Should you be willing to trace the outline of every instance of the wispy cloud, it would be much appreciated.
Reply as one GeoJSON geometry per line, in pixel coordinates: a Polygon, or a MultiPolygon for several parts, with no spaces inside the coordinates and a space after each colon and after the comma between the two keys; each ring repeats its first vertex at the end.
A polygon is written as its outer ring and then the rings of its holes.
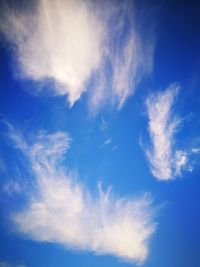
{"type": "Polygon", "coordinates": [[[142,76],[151,71],[152,66],[153,46],[153,41],[149,42],[143,42],[142,37],[136,29],[133,13],[134,8],[131,1],[123,1],[119,2],[109,1],[103,1],[59,0],[39,0],[31,4],[16,8],[2,7],[1,30],[14,47],[14,51],[18,64],[21,77],[39,82],[53,81],[54,85],[41,87],[45,90],[50,88],[55,95],[66,95],[71,106],[80,98],[83,93],[92,87],[90,92],[89,103],[92,110],[96,110],[106,103],[117,104],[119,109],[128,97],[134,92],[136,84],[138,83],[142,76]],[[92,79],[93,85],[87,86],[92,79]]]}
{"type": "Polygon", "coordinates": [[[147,99],[146,102],[148,117],[148,128],[151,141],[151,148],[146,150],[146,154],[151,166],[151,170],[153,175],[160,180],[167,180],[175,178],[176,176],[180,176],[183,169],[189,169],[188,155],[188,151],[177,150],[174,148],[175,140],[175,135],[178,130],[180,126],[181,120],[178,116],[174,115],[173,108],[174,103],[179,89],[178,85],[172,84],[167,90],[151,94],[147,99]]]}
{"type": "Polygon", "coordinates": [[[115,144],[112,148],[112,150],[113,152],[117,150],[118,148],[117,144],[116,146],[115,144]]]}
{"type": "Polygon", "coordinates": [[[26,267],[26,265],[22,264],[12,264],[5,262],[0,262],[0,267],[26,267]]]}
{"type": "Polygon", "coordinates": [[[108,138],[104,140],[103,144],[101,144],[100,149],[101,149],[107,146],[112,144],[112,140],[109,136],[108,138]]]}
{"type": "Polygon", "coordinates": [[[136,8],[133,6],[133,2],[127,1],[121,1],[118,5],[118,7],[114,6],[109,6],[107,10],[111,10],[108,15],[109,21],[107,28],[110,36],[107,47],[107,51],[108,51],[101,67],[95,75],[95,90],[90,92],[90,104],[92,109],[97,110],[102,107],[102,104],[108,103],[112,105],[117,104],[118,108],[121,108],[128,97],[134,93],[137,85],[143,76],[151,72],[153,65],[154,39],[149,34],[149,42],[144,42],[143,37],[136,29],[137,21],[136,23],[134,13],[136,8]]]}
{"type": "MultiPolygon", "coordinates": [[[[99,184],[98,194],[91,194],[87,189],[70,171],[65,169],[62,164],[62,159],[65,153],[69,148],[71,140],[68,134],[63,132],[59,132],[52,134],[48,134],[42,131],[35,136],[35,140],[25,146],[27,147],[17,145],[31,163],[32,169],[36,179],[36,183],[29,201],[24,209],[18,212],[12,214],[12,218],[16,225],[18,230],[34,240],[53,242],[61,244],[67,248],[93,251],[98,254],[110,254],[131,262],[142,262],[147,257],[148,251],[148,243],[149,239],[155,230],[154,213],[150,197],[146,195],[132,199],[128,198],[118,198],[112,193],[110,188],[104,192],[99,184]]],[[[15,142],[22,142],[12,134],[11,138],[15,142]]]]}
{"type": "Polygon", "coordinates": [[[100,126],[100,130],[104,132],[105,130],[106,132],[107,127],[108,129],[109,124],[102,116],[100,126]]]}
{"type": "Polygon", "coordinates": [[[196,147],[197,148],[192,148],[191,152],[195,154],[199,154],[200,152],[200,148],[196,147]]]}
{"type": "Polygon", "coordinates": [[[5,183],[2,187],[0,191],[1,192],[5,193],[9,195],[12,195],[17,193],[18,194],[22,192],[22,188],[23,188],[19,181],[15,180],[10,180],[9,182],[5,183]]]}

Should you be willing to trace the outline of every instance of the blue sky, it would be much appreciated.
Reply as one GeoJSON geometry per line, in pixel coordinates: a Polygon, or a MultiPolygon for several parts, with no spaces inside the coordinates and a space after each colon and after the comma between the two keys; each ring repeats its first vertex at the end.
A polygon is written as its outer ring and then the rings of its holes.
{"type": "Polygon", "coordinates": [[[199,96],[200,36],[199,6],[197,1],[112,1],[39,0],[30,2],[20,1],[0,1],[0,184],[0,267],[59,267],[72,266],[87,267],[94,266],[199,267],[200,263],[200,195],[199,170],[200,149],[199,126],[200,100],[199,96]]]}

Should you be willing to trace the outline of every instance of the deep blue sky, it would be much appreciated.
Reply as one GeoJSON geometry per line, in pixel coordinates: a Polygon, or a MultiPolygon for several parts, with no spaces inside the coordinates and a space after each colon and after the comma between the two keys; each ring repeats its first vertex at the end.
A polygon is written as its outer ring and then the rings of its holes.
{"type": "MultiPolygon", "coordinates": [[[[165,1],[144,1],[135,4],[134,14],[134,20],[140,19],[142,23],[138,27],[143,40],[143,27],[149,26],[150,30],[147,35],[154,44],[153,65],[151,72],[143,76],[136,86],[134,94],[128,97],[122,107],[118,109],[115,103],[110,105],[108,100],[95,114],[91,114],[88,104],[88,94],[84,93],[78,101],[70,109],[66,96],[59,96],[50,91],[38,93],[36,88],[39,85],[28,78],[24,80],[17,77],[17,56],[10,41],[6,40],[4,32],[0,37],[0,114],[1,118],[0,129],[0,236],[0,266],[55,267],[75,266],[80,267],[101,266],[112,267],[137,265],[122,260],[118,257],[106,255],[97,255],[90,251],[73,250],[55,242],[42,242],[34,241],[28,234],[24,235],[17,230],[11,219],[11,214],[26,207],[30,201],[28,191],[32,191],[32,182],[35,178],[29,170],[30,166],[26,159],[9,138],[9,131],[5,121],[21,132],[25,139],[31,143],[31,139],[38,131],[43,130],[51,134],[57,131],[68,132],[72,139],[70,147],[63,161],[64,166],[69,170],[75,171],[81,181],[93,195],[97,194],[97,183],[101,179],[103,190],[111,186],[114,193],[119,197],[136,198],[147,191],[151,195],[156,212],[154,220],[157,224],[155,231],[148,242],[148,256],[141,266],[148,267],[200,267],[200,206],[199,159],[198,152],[193,156],[191,150],[200,148],[200,122],[199,118],[200,110],[200,80],[199,76],[200,58],[200,19],[199,15],[200,7],[198,1],[165,1]],[[146,147],[150,141],[148,133],[148,117],[145,103],[145,99],[150,95],[165,91],[172,83],[177,83],[180,88],[173,107],[173,111],[176,116],[181,118],[181,123],[176,130],[173,145],[174,149],[178,148],[188,153],[192,172],[187,170],[167,181],[159,180],[152,174],[150,164],[142,146],[146,147]],[[19,182],[20,186],[19,192],[11,187],[9,192],[5,189],[10,181],[19,182]]],[[[46,86],[53,86],[50,81],[46,86]]]]}

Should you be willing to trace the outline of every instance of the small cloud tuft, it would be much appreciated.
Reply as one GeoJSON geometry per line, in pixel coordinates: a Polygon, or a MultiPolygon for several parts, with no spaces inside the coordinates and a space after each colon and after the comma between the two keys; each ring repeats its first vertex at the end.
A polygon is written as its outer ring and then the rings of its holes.
{"type": "Polygon", "coordinates": [[[151,147],[145,150],[148,160],[149,160],[152,174],[159,180],[169,180],[181,175],[183,170],[189,170],[189,163],[188,158],[190,152],[179,150],[174,149],[175,139],[175,135],[179,129],[181,121],[181,119],[173,113],[173,106],[175,102],[175,99],[178,94],[179,86],[175,84],[170,85],[165,91],[151,94],[146,100],[146,104],[148,117],[148,129],[150,137],[151,143],[151,147]]]}

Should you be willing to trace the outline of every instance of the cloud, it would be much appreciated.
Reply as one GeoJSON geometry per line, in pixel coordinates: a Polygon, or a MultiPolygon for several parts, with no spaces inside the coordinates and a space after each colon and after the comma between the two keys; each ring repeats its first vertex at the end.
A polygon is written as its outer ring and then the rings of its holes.
{"type": "Polygon", "coordinates": [[[115,144],[112,148],[112,150],[113,152],[117,150],[118,148],[117,144],[116,146],[115,144]]]}
{"type": "Polygon", "coordinates": [[[181,176],[182,172],[182,168],[183,169],[187,170],[186,169],[190,171],[192,171],[192,166],[189,165],[189,153],[185,151],[179,150],[178,149],[175,153],[175,175],[177,176],[181,176]]]}
{"type": "Polygon", "coordinates": [[[68,94],[68,99],[71,105],[78,99],[85,89],[85,84],[90,75],[99,65],[102,51],[101,44],[104,38],[105,30],[103,30],[103,24],[98,19],[98,15],[92,8],[87,1],[59,0],[47,1],[49,0],[40,0],[36,2],[36,6],[31,6],[30,9],[20,8],[13,10],[9,9],[6,15],[3,30],[7,37],[15,46],[17,55],[17,59],[19,64],[22,76],[37,81],[48,79],[53,79],[56,83],[54,89],[54,93],[60,95],[68,94]]]}
{"type": "Polygon", "coordinates": [[[18,182],[20,181],[10,180],[9,182],[5,183],[2,187],[1,192],[6,193],[11,196],[12,195],[17,193],[18,194],[22,192],[22,185],[18,182]]]}
{"type": "Polygon", "coordinates": [[[112,139],[110,138],[109,138],[105,140],[103,144],[106,145],[111,144],[112,143],[112,139]]]}
{"type": "Polygon", "coordinates": [[[15,265],[17,264],[12,264],[5,262],[0,262],[0,267],[25,267],[27,266],[23,264],[19,264],[15,265]]]}
{"type": "Polygon", "coordinates": [[[152,173],[157,179],[162,180],[169,180],[181,175],[183,169],[188,169],[189,165],[188,156],[189,155],[187,151],[177,150],[174,148],[175,140],[175,133],[179,130],[181,119],[173,114],[173,107],[179,88],[177,84],[172,84],[165,91],[151,94],[146,100],[146,104],[148,116],[148,128],[151,141],[151,148],[146,150],[146,154],[148,159],[150,163],[152,173]]]}
{"type": "Polygon", "coordinates": [[[108,138],[104,140],[103,144],[99,147],[101,149],[107,146],[112,144],[112,140],[109,136],[108,138]]]}
{"type": "Polygon", "coordinates": [[[107,127],[108,129],[109,124],[102,116],[100,126],[100,130],[104,132],[105,130],[106,132],[107,127]]]}
{"type": "Polygon", "coordinates": [[[89,106],[93,111],[98,109],[107,103],[112,104],[116,104],[120,108],[128,97],[133,94],[136,85],[144,75],[150,72],[152,67],[153,47],[153,41],[148,42],[143,42],[142,38],[136,30],[136,24],[133,18],[133,12],[135,9],[130,1],[115,2],[115,1],[104,2],[100,1],[62,0],[38,0],[31,4],[24,6],[11,8],[7,6],[2,9],[1,30],[5,35],[14,48],[14,53],[18,63],[19,75],[22,78],[29,79],[38,82],[46,83],[50,86],[39,86],[44,90],[52,90],[53,94],[58,95],[66,95],[71,107],[90,86],[89,106]],[[92,85],[87,85],[92,81],[92,85]]]}
{"type": "Polygon", "coordinates": [[[196,148],[192,148],[191,152],[195,154],[199,154],[200,152],[200,148],[194,147],[196,148]]]}
{"type": "MultiPolygon", "coordinates": [[[[73,249],[93,251],[98,254],[108,254],[116,256],[126,261],[133,262],[140,262],[144,261],[148,253],[148,242],[155,230],[156,225],[153,219],[155,210],[152,206],[152,202],[150,198],[147,194],[133,199],[129,198],[119,198],[114,195],[109,187],[104,193],[100,184],[98,187],[98,192],[91,194],[83,184],[82,185],[75,174],[63,167],[62,161],[65,153],[69,148],[71,140],[70,136],[66,133],[62,132],[58,132],[51,134],[41,131],[35,137],[35,139],[25,146],[20,146],[16,145],[30,162],[35,178],[35,185],[29,200],[25,208],[20,211],[14,212],[11,217],[18,231],[19,231],[35,241],[58,243],[63,245],[68,249],[73,249]]],[[[17,138],[12,134],[11,138],[15,142],[24,143],[17,138]]]]}
{"type": "Polygon", "coordinates": [[[4,160],[3,161],[1,154],[0,156],[0,172],[5,173],[6,172],[6,168],[4,160]]]}
{"type": "Polygon", "coordinates": [[[153,65],[154,41],[152,37],[146,32],[149,37],[149,41],[145,42],[143,36],[136,30],[137,22],[136,24],[134,13],[136,8],[132,1],[121,1],[118,5],[118,9],[116,6],[107,8],[113,11],[109,13],[109,29],[108,29],[110,40],[108,43],[108,52],[101,67],[95,76],[95,83],[96,85],[95,90],[90,91],[90,104],[92,109],[97,110],[103,106],[106,103],[113,105],[117,104],[118,110],[122,107],[128,97],[134,93],[137,85],[143,77],[151,72],[153,65]]]}

